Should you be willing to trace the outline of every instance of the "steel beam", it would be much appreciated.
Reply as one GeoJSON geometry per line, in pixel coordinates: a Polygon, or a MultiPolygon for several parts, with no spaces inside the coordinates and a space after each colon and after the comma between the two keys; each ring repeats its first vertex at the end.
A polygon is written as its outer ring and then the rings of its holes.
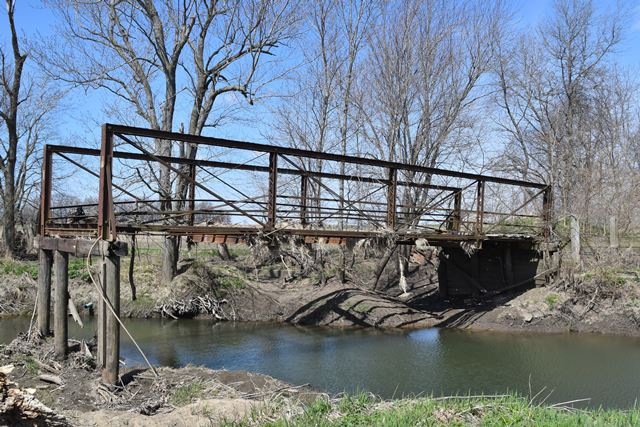
{"type": "MultiPolygon", "coordinates": [[[[113,151],[113,158],[151,162],[155,160],[169,163],[226,169],[255,172],[260,172],[269,173],[269,167],[267,166],[218,161],[193,159],[164,156],[148,156],[144,154],[119,151],[113,151]]],[[[293,175],[299,176],[308,175],[320,178],[361,182],[379,184],[389,184],[389,180],[382,178],[381,179],[364,176],[302,170],[286,168],[278,168],[278,174],[293,175]]],[[[96,157],[100,156],[100,150],[77,147],[72,147],[60,145],[49,145],[51,152],[55,154],[71,154],[95,156],[96,157]]],[[[459,187],[448,186],[444,185],[411,182],[398,180],[397,186],[407,186],[448,191],[460,191],[459,187]]],[[[65,155],[65,159],[70,160],[65,155]]]]}
{"type": "Polygon", "coordinates": [[[544,188],[547,184],[541,183],[475,174],[401,163],[368,158],[335,154],[274,145],[262,144],[226,139],[185,134],[112,124],[105,125],[113,134],[118,134],[176,141],[182,141],[191,143],[252,151],[272,153],[332,161],[374,166],[388,169],[392,168],[406,170],[410,170],[427,174],[446,176],[474,180],[481,180],[509,185],[539,188],[544,188]]]}

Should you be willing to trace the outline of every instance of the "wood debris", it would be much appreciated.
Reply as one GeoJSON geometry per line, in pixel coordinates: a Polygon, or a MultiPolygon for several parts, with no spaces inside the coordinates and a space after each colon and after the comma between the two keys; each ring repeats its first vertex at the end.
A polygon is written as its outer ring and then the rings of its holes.
{"type": "Polygon", "coordinates": [[[35,390],[31,389],[21,390],[16,383],[10,381],[8,376],[14,369],[13,365],[0,366],[0,425],[20,425],[27,424],[31,425],[64,426],[69,425],[64,416],[58,414],[42,403],[34,396],[35,390]]]}

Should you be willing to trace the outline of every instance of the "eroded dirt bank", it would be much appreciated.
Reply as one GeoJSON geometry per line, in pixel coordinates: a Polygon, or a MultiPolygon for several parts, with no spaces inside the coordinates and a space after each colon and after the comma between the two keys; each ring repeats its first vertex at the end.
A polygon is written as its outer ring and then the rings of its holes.
{"type": "Polygon", "coordinates": [[[201,367],[188,366],[180,369],[157,368],[157,375],[149,369],[124,370],[117,388],[105,386],[95,368],[95,359],[78,345],[72,345],[68,359],[62,362],[54,360],[51,341],[21,334],[11,344],[0,347],[0,425],[31,425],[128,426],[168,425],[185,426],[216,425],[242,418],[268,416],[288,410],[294,411],[324,395],[308,386],[293,386],[265,375],[241,371],[213,370],[201,367]]]}
{"type": "Polygon", "coordinates": [[[443,325],[469,329],[532,332],[577,332],[598,333],[640,336],[640,284],[637,273],[628,272],[618,275],[627,279],[604,282],[594,278],[577,277],[569,281],[560,278],[549,286],[532,289],[519,294],[502,296],[484,307],[466,309],[448,319],[443,325]]]}
{"type": "MultiPolygon", "coordinates": [[[[437,290],[437,257],[433,252],[410,258],[405,281],[400,285],[396,272],[390,271],[383,278],[384,286],[371,286],[376,258],[364,259],[352,264],[346,282],[342,282],[332,265],[326,265],[321,277],[318,268],[300,268],[281,258],[258,264],[252,255],[242,255],[226,261],[214,256],[187,259],[180,265],[180,274],[169,285],[161,285],[156,278],[159,260],[153,257],[142,257],[137,260],[134,269],[136,297],[134,301],[129,284],[127,260],[123,258],[121,311],[125,317],[205,317],[234,321],[271,321],[299,324],[343,327],[420,328],[431,326],[515,331],[556,332],[574,331],[640,335],[640,282],[638,269],[614,267],[600,264],[583,273],[563,273],[547,286],[489,297],[448,299],[441,298],[437,290]]],[[[31,270],[36,264],[16,267],[12,271],[0,270],[0,315],[31,314],[36,295],[36,283],[31,270]]],[[[82,259],[70,265],[71,279],[70,294],[79,311],[89,314],[97,301],[97,293],[82,259]]]]}

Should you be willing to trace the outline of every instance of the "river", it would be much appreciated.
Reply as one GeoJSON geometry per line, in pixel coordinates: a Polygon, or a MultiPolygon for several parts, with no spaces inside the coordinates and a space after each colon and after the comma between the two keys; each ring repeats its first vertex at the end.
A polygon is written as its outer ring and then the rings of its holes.
{"type": "MultiPolygon", "coordinates": [[[[153,364],[178,367],[188,364],[202,365],[215,369],[244,370],[264,373],[294,384],[309,384],[332,393],[344,391],[369,391],[386,398],[423,394],[445,395],[517,392],[524,395],[539,394],[538,401],[559,402],[590,397],[589,407],[633,408],[640,391],[640,339],[636,338],[583,334],[514,334],[435,329],[408,331],[383,331],[371,329],[331,329],[316,327],[298,327],[280,324],[220,323],[204,320],[151,320],[129,319],[125,322],[153,364]]],[[[29,318],[0,319],[0,343],[8,343],[19,331],[28,329],[29,318]]],[[[143,360],[123,333],[121,354],[127,366],[143,365],[143,360]]],[[[86,319],[85,329],[81,329],[70,319],[70,337],[86,339],[93,335],[94,326],[93,319],[86,319]]]]}

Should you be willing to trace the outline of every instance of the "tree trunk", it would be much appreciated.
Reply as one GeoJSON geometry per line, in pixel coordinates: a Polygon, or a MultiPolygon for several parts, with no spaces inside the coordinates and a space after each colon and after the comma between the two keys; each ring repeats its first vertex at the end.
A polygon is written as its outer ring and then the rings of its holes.
{"type": "Polygon", "coordinates": [[[178,240],[177,236],[166,236],[164,241],[162,271],[162,279],[163,283],[170,283],[177,273],[177,267],[179,251],[178,240]]]}
{"type": "Polygon", "coordinates": [[[14,192],[12,183],[13,181],[8,179],[5,181],[7,185],[5,189],[5,193],[4,204],[5,206],[3,218],[3,232],[5,253],[5,257],[12,258],[15,256],[14,250],[16,246],[15,241],[16,232],[15,225],[15,207],[14,209],[15,201],[14,192]]]}
{"type": "Polygon", "coordinates": [[[218,249],[220,257],[224,260],[230,260],[231,256],[229,252],[228,247],[225,243],[222,243],[218,244],[218,249]]]}
{"type": "Polygon", "coordinates": [[[395,243],[390,245],[386,248],[385,252],[377,265],[374,274],[373,290],[378,290],[378,284],[383,273],[390,259],[395,252],[397,247],[395,243]]]}

